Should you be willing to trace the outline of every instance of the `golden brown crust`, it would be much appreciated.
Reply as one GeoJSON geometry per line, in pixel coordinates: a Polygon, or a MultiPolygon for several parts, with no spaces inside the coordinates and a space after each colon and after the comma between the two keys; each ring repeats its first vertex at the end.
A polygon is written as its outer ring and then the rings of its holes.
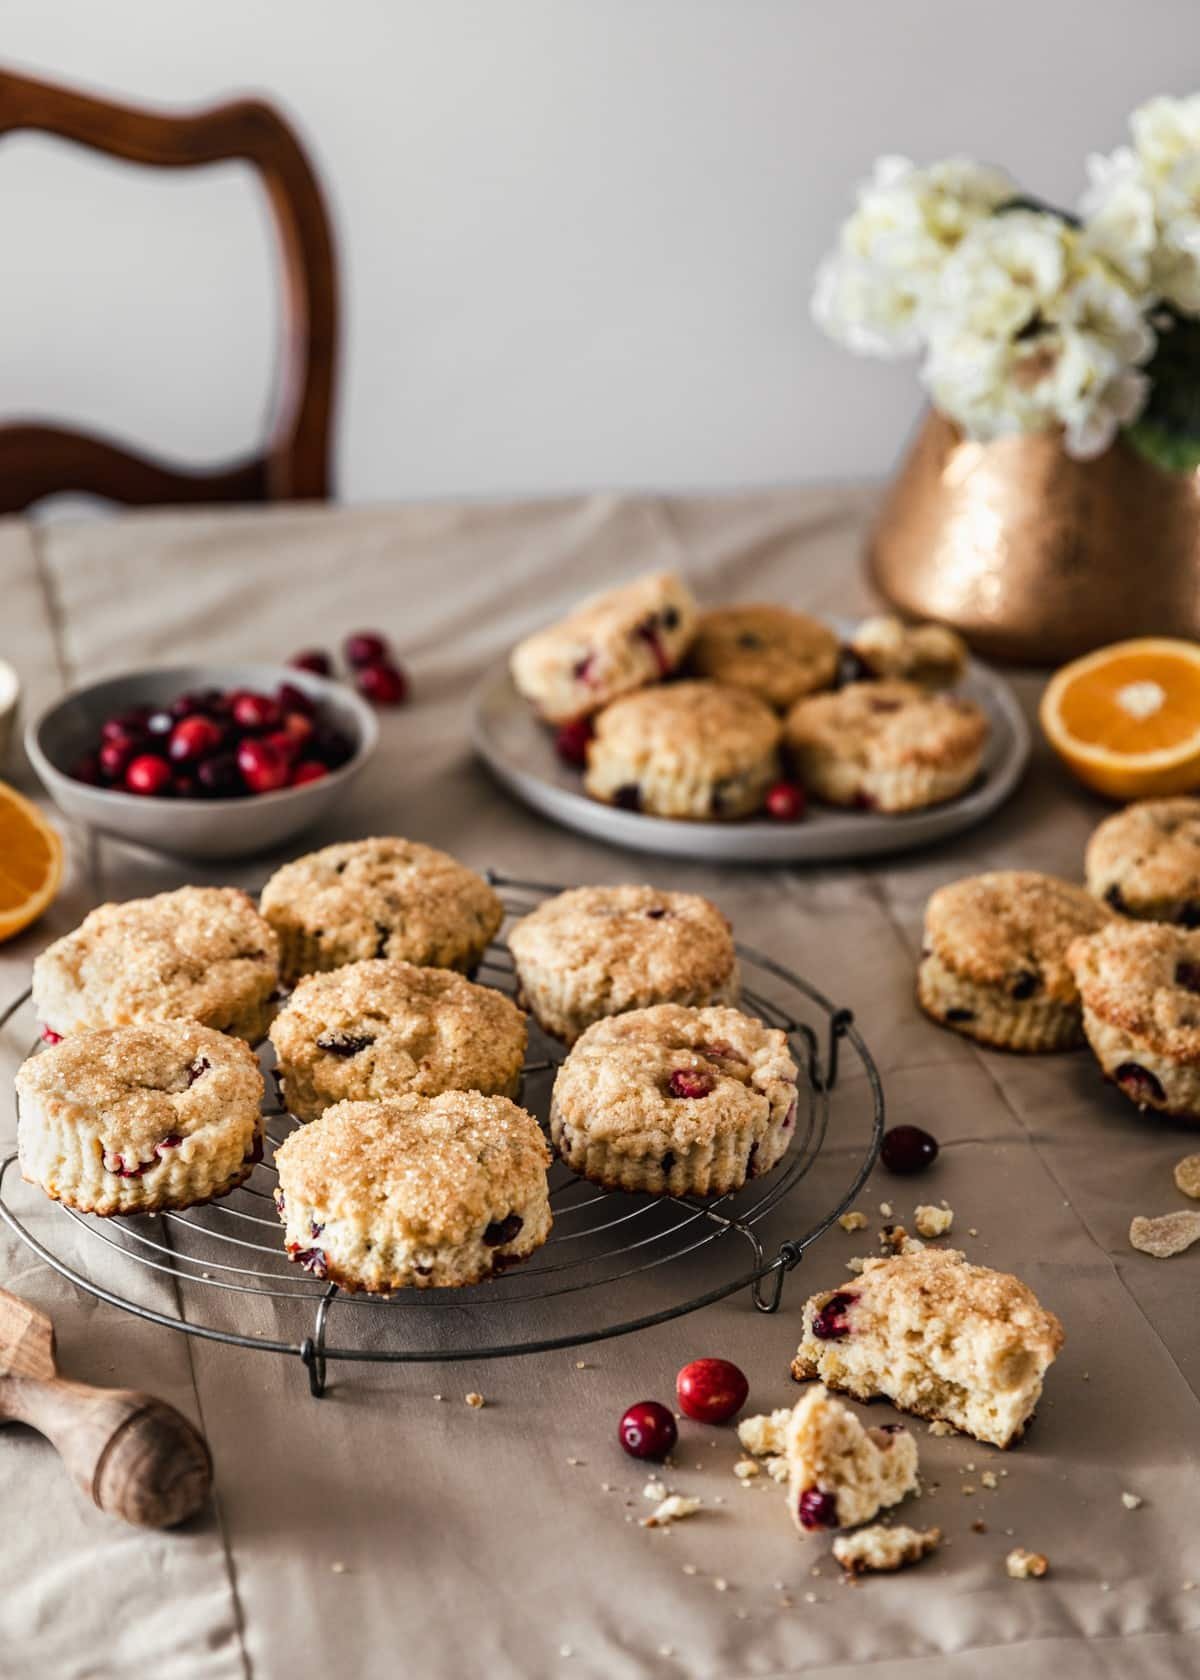
{"type": "Polygon", "coordinates": [[[947,970],[976,985],[999,988],[1006,996],[1076,1004],[1078,995],[1066,954],[1074,938],[1093,932],[1112,919],[1112,912],[1098,903],[1081,887],[1035,871],[996,871],[955,881],[937,890],[928,901],[925,919],[925,946],[947,970]]]}
{"type": "Polygon", "coordinates": [[[1089,890],[1120,913],[1154,921],[1177,922],[1194,927],[1200,920],[1200,798],[1182,797],[1138,802],[1104,820],[1091,835],[1086,852],[1086,874],[1089,890]]]}
{"type": "Polygon", "coordinates": [[[750,691],[776,710],[784,711],[802,696],[831,687],[837,672],[840,647],[835,633],[817,619],[781,606],[741,605],[702,612],[689,656],[688,665],[697,675],[750,691]]]}
{"type": "Polygon", "coordinates": [[[1200,931],[1192,932],[1164,924],[1114,921],[1095,934],[1072,942],[1068,955],[1086,1012],[1108,1027],[1114,1028],[1173,1063],[1187,1065],[1200,1064],[1200,931]]]}

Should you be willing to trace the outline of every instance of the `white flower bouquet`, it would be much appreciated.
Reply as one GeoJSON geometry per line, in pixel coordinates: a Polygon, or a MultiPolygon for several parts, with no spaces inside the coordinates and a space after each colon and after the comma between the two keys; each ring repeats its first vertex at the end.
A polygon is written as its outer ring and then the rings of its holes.
{"type": "Polygon", "coordinates": [[[1121,429],[1142,454],[1169,470],[1190,471],[1200,464],[1200,93],[1185,99],[1155,98],[1132,113],[1132,145],[1088,160],[1090,183],[1075,212],[1059,211],[1027,196],[1003,170],[956,158],[921,169],[902,157],[880,158],[814,285],[813,315],[829,335],[862,354],[922,354],[922,378],[937,408],[974,440],[1061,428],[1065,450],[1079,459],[1101,454],[1121,429]]]}

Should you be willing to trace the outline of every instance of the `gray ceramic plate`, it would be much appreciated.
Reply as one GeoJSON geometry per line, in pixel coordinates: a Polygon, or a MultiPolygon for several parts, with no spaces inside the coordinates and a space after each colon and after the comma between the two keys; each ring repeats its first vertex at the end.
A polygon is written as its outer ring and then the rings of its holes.
{"type": "Polygon", "coordinates": [[[974,660],[959,691],[985,708],[992,726],[981,779],[964,796],[928,810],[893,816],[812,806],[805,820],[790,825],[763,818],[723,823],[677,821],[625,811],[594,802],[583,793],[580,775],[557,759],[551,731],[541,724],[513,686],[506,659],[490,668],[475,691],[472,736],[478,753],[499,781],[528,805],[554,821],[612,845],[679,858],[728,863],[822,863],[883,854],[932,844],[982,821],[1011,795],[1020,780],[1031,749],[1028,726],[1008,683],[974,660]]]}

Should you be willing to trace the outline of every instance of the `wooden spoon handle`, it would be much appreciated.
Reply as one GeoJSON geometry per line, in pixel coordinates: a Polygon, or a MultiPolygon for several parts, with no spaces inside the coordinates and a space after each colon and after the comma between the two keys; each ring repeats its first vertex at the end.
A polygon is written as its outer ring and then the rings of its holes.
{"type": "Polygon", "coordinates": [[[51,1441],[76,1482],[101,1510],[132,1523],[158,1528],[173,1526],[198,1510],[207,1501],[212,1479],[212,1461],[205,1440],[182,1414],[161,1400],[134,1390],[105,1389],[65,1379],[13,1374],[0,1379],[0,1415],[30,1425],[51,1441]]]}

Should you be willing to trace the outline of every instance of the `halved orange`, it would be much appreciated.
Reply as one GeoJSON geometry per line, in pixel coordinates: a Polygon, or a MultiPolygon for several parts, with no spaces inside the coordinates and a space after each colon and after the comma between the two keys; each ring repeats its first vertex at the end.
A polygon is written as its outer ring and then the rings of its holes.
{"type": "Polygon", "coordinates": [[[1118,801],[1185,793],[1200,789],[1200,643],[1166,638],[1142,638],[1111,644],[1060,668],[1050,681],[1040,701],[1040,721],[1049,742],[1080,782],[1118,801]]]}
{"type": "Polygon", "coordinates": [[[9,786],[0,781],[0,942],[7,940],[27,927],[48,908],[59,888],[63,866],[63,846],[57,831],[49,825],[35,806],[9,786]]]}

